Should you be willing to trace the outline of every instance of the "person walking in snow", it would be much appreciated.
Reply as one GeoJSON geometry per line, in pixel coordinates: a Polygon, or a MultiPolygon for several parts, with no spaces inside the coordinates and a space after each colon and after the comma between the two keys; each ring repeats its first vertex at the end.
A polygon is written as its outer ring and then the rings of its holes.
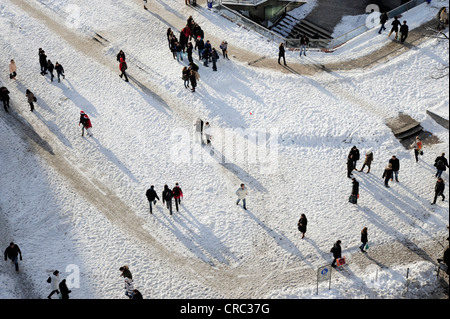
{"type": "Polygon", "coordinates": [[[25,94],[27,98],[27,100],[30,106],[30,111],[33,112],[34,110],[34,102],[38,101],[37,100],[37,99],[32,92],[28,89],[27,89],[25,94]]]}
{"type": "Polygon", "coordinates": [[[213,64],[213,68],[212,66],[213,71],[217,71],[217,64],[216,66],[217,61],[219,58],[219,56],[216,50],[214,49],[216,48],[212,48],[211,55],[211,60],[213,64]]]}
{"type": "Polygon", "coordinates": [[[89,116],[83,111],[80,111],[80,118],[79,125],[82,125],[82,132],[81,136],[84,136],[84,132],[86,129],[87,136],[92,136],[91,130],[92,126],[89,116]]]}
{"type": "Polygon", "coordinates": [[[122,58],[120,58],[119,71],[120,69],[121,73],[119,76],[122,78],[123,77],[125,78],[125,82],[128,82],[128,78],[126,72],[127,68],[127,64],[125,60],[122,58]]]}
{"type": "Polygon", "coordinates": [[[176,59],[178,63],[180,60],[183,61],[182,49],[182,45],[178,42],[175,42],[175,49],[176,59]]]}
{"type": "Polygon", "coordinates": [[[178,213],[179,209],[179,204],[181,204],[181,198],[183,197],[183,193],[181,188],[180,187],[178,183],[175,183],[175,186],[172,191],[176,206],[176,210],[178,213]]]}
{"type": "Polygon", "coordinates": [[[22,254],[20,249],[18,245],[13,242],[10,242],[10,245],[5,249],[4,256],[5,261],[7,261],[9,258],[11,261],[15,266],[15,269],[17,273],[19,270],[19,255],[22,262],[22,254]]]}
{"type": "Polygon", "coordinates": [[[133,290],[134,292],[133,282],[130,278],[126,277],[125,277],[124,281],[125,285],[124,287],[125,291],[125,295],[130,299],[132,299],[134,294],[133,290]]]}
{"type": "Polygon", "coordinates": [[[41,72],[41,75],[43,75],[47,74],[46,69],[47,71],[47,55],[46,55],[44,50],[40,49],[39,50],[39,60],[41,72]]]}
{"type": "Polygon", "coordinates": [[[50,284],[51,282],[51,287],[52,291],[50,293],[47,297],[48,299],[52,299],[52,295],[56,293],[57,294],[59,294],[59,282],[60,284],[59,272],[60,271],[56,270],[52,273],[50,284]]]}
{"type": "Polygon", "coordinates": [[[0,90],[0,98],[3,103],[4,108],[7,113],[8,111],[10,98],[9,95],[10,94],[9,90],[5,87],[1,87],[0,90]]]}
{"type": "Polygon", "coordinates": [[[116,57],[116,59],[120,64],[120,58],[123,58],[124,61],[126,61],[125,52],[124,54],[123,50],[120,50],[116,57]]]}
{"type": "Polygon", "coordinates": [[[51,82],[53,82],[54,76],[53,72],[55,67],[53,63],[52,63],[50,59],[47,62],[47,70],[50,72],[51,82]]]}
{"type": "Polygon", "coordinates": [[[239,188],[237,189],[236,194],[238,196],[238,200],[237,200],[236,204],[237,206],[242,199],[243,205],[244,210],[248,210],[246,208],[246,197],[248,193],[248,191],[244,184],[241,184],[239,188]]]}
{"type": "Polygon", "coordinates": [[[125,278],[128,278],[132,280],[132,274],[127,265],[125,265],[119,268],[119,269],[121,272],[121,276],[125,278]]]}
{"type": "Polygon", "coordinates": [[[195,92],[195,88],[197,87],[197,78],[198,74],[197,71],[194,70],[193,67],[189,67],[189,79],[191,86],[191,91],[194,92],[195,92]]]}
{"type": "Polygon", "coordinates": [[[146,191],[146,196],[149,202],[150,210],[151,215],[152,213],[152,202],[155,206],[156,204],[156,199],[159,200],[160,200],[155,190],[154,189],[154,185],[150,185],[152,186],[146,191]]]}
{"type": "Polygon", "coordinates": [[[69,299],[69,293],[71,293],[71,290],[69,290],[66,283],[66,279],[64,279],[60,282],[59,287],[59,291],[61,295],[61,299],[69,299]]]}
{"type": "Polygon", "coordinates": [[[167,34],[167,38],[169,49],[171,48],[171,41],[173,33],[172,29],[170,27],[167,29],[166,36],[167,34]]]}
{"type": "Polygon", "coordinates": [[[309,38],[304,34],[303,34],[300,40],[300,56],[299,54],[300,58],[302,54],[302,51],[305,56],[306,56],[306,49],[309,44],[309,38]]]}
{"type": "Polygon", "coordinates": [[[182,80],[183,78],[185,88],[189,88],[191,86],[189,85],[190,79],[190,71],[188,67],[186,66],[184,66],[182,70],[182,80]]]}
{"type": "Polygon", "coordinates": [[[362,168],[358,171],[362,172],[367,165],[368,169],[367,173],[369,173],[370,172],[371,164],[373,160],[373,153],[374,152],[370,151],[366,153],[362,168]]]}
{"type": "Polygon", "coordinates": [[[397,17],[396,15],[394,18],[394,21],[391,23],[392,27],[388,35],[388,39],[390,37],[392,33],[395,33],[395,39],[399,38],[398,37],[399,28],[401,23],[400,22],[397,17]]]}
{"type": "Polygon", "coordinates": [[[282,57],[283,59],[284,64],[286,67],[287,63],[286,65],[285,54],[285,50],[284,43],[280,43],[279,47],[278,60],[278,64],[281,64],[280,61],[282,57]]]}
{"type": "Polygon", "coordinates": [[[211,57],[212,48],[211,44],[209,40],[207,40],[205,44],[204,48],[202,52],[202,58],[204,62],[204,66],[207,67],[208,67],[208,62],[211,57]]]}
{"type": "Polygon", "coordinates": [[[10,61],[9,68],[9,75],[10,79],[15,79],[17,75],[17,67],[15,62],[12,58],[10,61]]]}
{"type": "Polygon", "coordinates": [[[397,183],[398,181],[399,183],[398,176],[400,165],[399,159],[394,155],[389,161],[390,164],[392,164],[392,175],[393,175],[390,180],[391,180],[392,182],[394,177],[397,183]]]}
{"type": "Polygon", "coordinates": [[[333,260],[331,266],[334,268],[336,268],[336,265],[337,259],[342,258],[342,251],[341,244],[341,240],[337,240],[336,242],[331,249],[330,252],[333,253],[333,260]]]}
{"type": "Polygon", "coordinates": [[[400,40],[402,44],[403,44],[408,36],[409,27],[408,26],[406,21],[403,21],[403,23],[400,28],[400,32],[401,36],[400,40]]]}
{"type": "Polygon", "coordinates": [[[204,130],[206,141],[206,145],[211,146],[212,132],[211,126],[210,126],[209,122],[206,122],[204,126],[204,130]]]}
{"type": "Polygon", "coordinates": [[[378,32],[378,34],[382,34],[380,33],[384,30],[386,30],[385,24],[388,20],[388,16],[386,12],[384,12],[380,17],[380,22],[381,26],[378,32]]]}
{"type": "Polygon", "coordinates": [[[422,146],[422,142],[419,137],[420,136],[416,136],[415,142],[412,145],[411,143],[411,147],[414,149],[414,153],[416,162],[417,163],[419,159],[418,160],[419,155],[423,155],[422,146]]]}
{"type": "Polygon", "coordinates": [[[222,50],[223,58],[229,59],[228,56],[228,45],[227,41],[222,41],[222,43],[220,45],[220,49],[222,50]]]}
{"type": "Polygon", "coordinates": [[[364,249],[368,241],[368,228],[366,227],[364,227],[361,232],[361,243],[362,243],[359,247],[360,251],[365,253],[366,251],[364,249]]]}
{"type": "Polygon", "coordinates": [[[60,63],[56,62],[55,65],[55,69],[57,73],[58,80],[58,84],[60,82],[61,78],[62,75],[63,79],[65,79],[64,70],[63,66],[60,63]]]}
{"type": "Polygon", "coordinates": [[[440,178],[444,170],[445,171],[447,166],[448,168],[449,166],[447,159],[445,157],[445,153],[442,153],[440,157],[439,155],[435,160],[435,162],[434,166],[436,167],[437,171],[435,175],[435,177],[436,177],[440,178]]]}
{"type": "Polygon", "coordinates": [[[357,147],[355,146],[353,146],[349,153],[349,158],[351,154],[352,155],[351,157],[353,164],[353,169],[356,170],[357,162],[360,158],[360,153],[357,147]]]}
{"type": "Polygon", "coordinates": [[[444,180],[440,177],[439,177],[435,185],[435,193],[432,205],[435,205],[436,203],[437,197],[440,196],[442,197],[442,201],[446,200],[445,199],[445,196],[443,192],[444,192],[445,188],[445,184],[444,180]]]}
{"type": "Polygon", "coordinates": [[[392,177],[393,176],[392,165],[391,163],[388,163],[386,168],[385,169],[383,173],[382,178],[384,178],[384,183],[385,187],[389,188],[389,181],[392,177]]]}
{"type": "Polygon", "coordinates": [[[169,209],[170,215],[172,215],[172,202],[173,194],[172,190],[167,186],[169,185],[164,185],[164,189],[162,193],[162,195],[163,205],[165,202],[168,209],[169,209]]]}
{"type": "Polygon", "coordinates": [[[352,204],[357,204],[357,202],[359,195],[359,182],[354,178],[352,178],[352,190],[350,198],[350,200],[352,204]]]}
{"type": "Polygon", "coordinates": [[[302,234],[302,240],[305,236],[305,235],[307,228],[307,219],[304,213],[302,213],[300,218],[298,222],[298,229],[302,234]]]}

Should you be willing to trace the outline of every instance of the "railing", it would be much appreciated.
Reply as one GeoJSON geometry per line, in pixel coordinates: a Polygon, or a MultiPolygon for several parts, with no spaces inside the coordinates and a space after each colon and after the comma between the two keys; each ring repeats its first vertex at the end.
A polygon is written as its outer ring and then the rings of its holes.
{"type": "Polygon", "coordinates": [[[244,5],[250,5],[255,6],[264,2],[269,1],[267,0],[222,0],[219,2],[226,4],[244,5]]]}
{"type": "MultiPolygon", "coordinates": [[[[229,8],[221,4],[227,2],[232,3],[244,2],[251,3],[249,2],[261,3],[267,0],[220,0],[217,6],[220,12],[230,20],[236,23],[239,23],[246,26],[247,28],[260,34],[275,42],[279,43],[284,42],[286,47],[296,48],[300,48],[300,39],[288,39],[272,31],[229,8]]],[[[324,48],[331,49],[336,47],[358,36],[371,29],[364,24],[334,39],[310,39],[310,47],[324,48]]],[[[427,0],[412,0],[408,2],[388,12],[387,12],[389,19],[413,8],[425,2],[427,0]]]]}
{"type": "Polygon", "coordinates": [[[216,5],[218,9],[222,15],[231,21],[237,24],[240,24],[244,26],[248,29],[256,32],[262,35],[272,41],[279,43],[283,42],[284,44],[287,40],[282,36],[249,19],[236,11],[224,6],[221,2],[216,5]]]}

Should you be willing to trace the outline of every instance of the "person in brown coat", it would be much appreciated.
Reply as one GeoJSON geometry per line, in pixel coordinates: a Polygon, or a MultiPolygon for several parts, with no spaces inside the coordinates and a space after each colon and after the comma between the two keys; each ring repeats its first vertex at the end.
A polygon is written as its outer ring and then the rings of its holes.
{"type": "Polygon", "coordinates": [[[33,93],[29,90],[27,88],[26,93],[27,100],[30,106],[30,111],[34,112],[34,102],[38,101],[37,100],[33,93]]]}
{"type": "Polygon", "coordinates": [[[358,171],[362,172],[367,165],[368,169],[367,173],[369,173],[370,172],[371,164],[373,160],[373,155],[372,151],[370,151],[366,153],[362,168],[358,171]]]}

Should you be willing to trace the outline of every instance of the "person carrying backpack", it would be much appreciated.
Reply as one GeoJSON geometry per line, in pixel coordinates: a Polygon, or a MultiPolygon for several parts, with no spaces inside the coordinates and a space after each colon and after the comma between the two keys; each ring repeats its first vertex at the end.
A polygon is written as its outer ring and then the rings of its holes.
{"type": "Polygon", "coordinates": [[[181,204],[181,197],[183,197],[183,193],[178,183],[176,183],[175,186],[172,191],[173,192],[173,196],[175,200],[176,208],[177,213],[179,210],[179,209],[178,205],[181,204]]]}
{"type": "Polygon", "coordinates": [[[440,157],[439,155],[435,160],[435,162],[434,166],[436,167],[437,171],[435,175],[435,177],[436,177],[440,178],[442,173],[442,172],[446,170],[446,167],[450,167],[449,166],[447,159],[445,157],[445,153],[442,153],[440,157]]]}
{"type": "Polygon", "coordinates": [[[125,79],[125,82],[129,82],[128,79],[126,72],[127,68],[127,64],[123,58],[120,58],[120,61],[119,68],[121,72],[121,74],[119,75],[122,79],[123,75],[125,79]]]}
{"type": "Polygon", "coordinates": [[[163,204],[164,203],[166,203],[168,210],[169,208],[170,215],[172,215],[172,202],[173,194],[172,190],[167,186],[169,185],[165,185],[164,188],[162,195],[163,204]]]}

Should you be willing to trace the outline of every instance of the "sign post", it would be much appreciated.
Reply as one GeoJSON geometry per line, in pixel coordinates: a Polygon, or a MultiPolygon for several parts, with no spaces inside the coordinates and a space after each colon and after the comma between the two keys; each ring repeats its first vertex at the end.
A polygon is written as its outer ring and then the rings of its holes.
{"type": "Polygon", "coordinates": [[[331,288],[331,265],[324,265],[326,266],[319,267],[317,273],[317,293],[316,293],[318,296],[319,282],[320,282],[328,280],[329,282],[329,291],[331,288]]]}

